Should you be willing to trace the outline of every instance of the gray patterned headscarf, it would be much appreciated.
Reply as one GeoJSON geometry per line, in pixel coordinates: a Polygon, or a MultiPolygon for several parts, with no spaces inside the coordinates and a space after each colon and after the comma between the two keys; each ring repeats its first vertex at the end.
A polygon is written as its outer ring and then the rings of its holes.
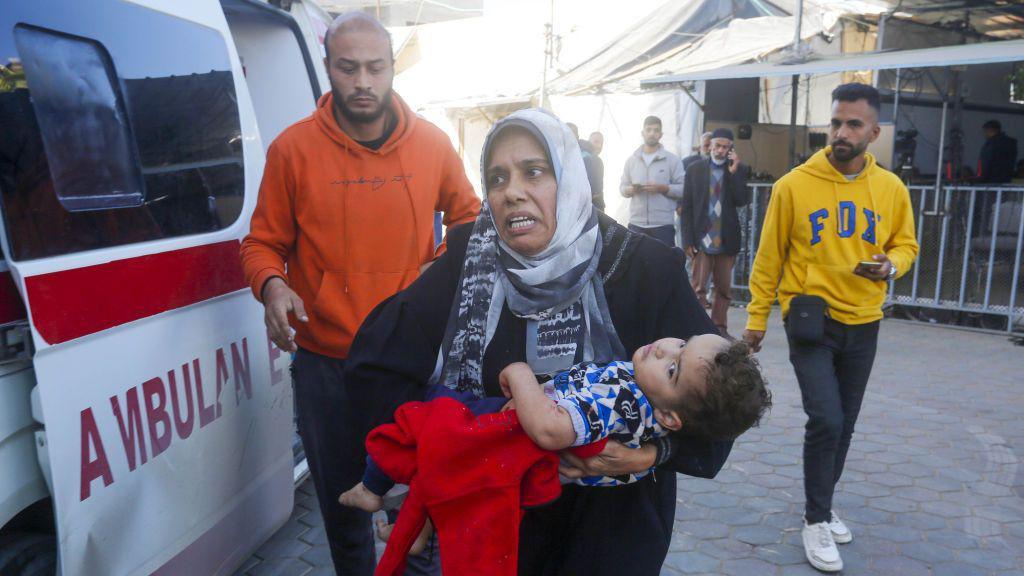
{"type": "Polygon", "coordinates": [[[592,205],[590,187],[578,142],[568,127],[550,113],[539,108],[519,111],[496,123],[488,135],[482,156],[482,173],[486,190],[486,167],[495,138],[507,128],[515,126],[526,130],[538,140],[547,153],[557,182],[556,230],[547,247],[532,257],[515,252],[498,235],[486,196],[470,237],[457,292],[452,307],[439,359],[441,370],[436,376],[441,384],[462,391],[470,391],[480,397],[485,395],[482,374],[484,352],[493,335],[503,308],[506,303],[513,314],[526,320],[526,360],[536,374],[553,374],[579,361],[607,362],[625,357],[624,349],[611,322],[600,276],[597,272],[602,246],[597,217],[592,205]]]}

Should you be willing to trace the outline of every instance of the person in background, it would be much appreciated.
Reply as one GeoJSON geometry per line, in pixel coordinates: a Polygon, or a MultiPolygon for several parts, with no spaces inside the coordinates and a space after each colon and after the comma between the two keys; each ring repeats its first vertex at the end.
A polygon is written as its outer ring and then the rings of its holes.
{"type": "Polygon", "coordinates": [[[986,140],[979,155],[977,178],[978,182],[993,183],[1006,183],[1013,180],[1018,151],[1017,140],[1003,132],[1000,121],[992,119],[984,123],[983,130],[986,140]]]}
{"type": "MultiPolygon", "coordinates": [[[[591,150],[589,151],[582,147],[584,156],[585,164],[587,161],[587,155],[590,154],[596,167],[595,171],[596,179],[591,181],[593,202],[594,206],[603,212],[605,209],[605,204],[603,191],[604,177],[604,166],[603,161],[600,157],[603,150],[604,138],[603,133],[596,131],[591,133],[588,140],[591,150]]],[[[588,178],[591,170],[588,166],[588,178]]]]}
{"type": "Polygon", "coordinates": [[[675,212],[678,201],[682,199],[685,170],[679,157],[665,149],[660,143],[663,134],[661,119],[656,116],[649,116],[644,119],[642,133],[643,143],[626,161],[620,183],[620,193],[630,201],[629,230],[646,234],[671,247],[675,247],[675,212]]]}
{"type": "MultiPolygon", "coordinates": [[[[1001,123],[993,118],[983,124],[983,131],[986,139],[979,154],[978,171],[974,181],[998,185],[1011,182],[1014,177],[1015,167],[1018,152],[1017,141],[1002,131],[1001,123]]],[[[991,230],[995,200],[995,191],[979,194],[973,217],[973,229],[979,233],[985,233],[991,230]]]]}
{"type": "MultiPolygon", "coordinates": [[[[699,147],[694,147],[694,154],[693,154],[682,159],[684,169],[688,170],[691,164],[701,159],[709,156],[711,143],[711,132],[702,133],[699,147]]],[[[685,241],[683,241],[681,220],[682,216],[682,203],[681,200],[676,209],[677,223],[676,222],[677,233],[676,244],[681,247],[685,247],[685,241]]],[[[710,281],[710,277],[708,277],[703,286],[703,297],[698,292],[698,298],[701,303],[706,309],[710,309],[710,304],[706,298],[706,293],[708,289],[710,281]]]]}
{"type": "Polygon", "coordinates": [[[750,280],[751,301],[744,339],[756,352],[764,337],[773,300],[779,301],[789,342],[790,360],[796,372],[807,419],[803,450],[804,484],[806,499],[802,537],[807,559],[818,570],[835,573],[844,567],[836,543],[849,543],[854,535],[832,508],[833,493],[840,478],[875,357],[880,322],[889,280],[907,273],[918,253],[913,210],[908,191],[897,175],[878,167],[867,146],[879,136],[880,93],[868,84],[852,83],[838,86],[832,93],[831,144],[777,181],[773,187],[750,280]]]}
{"type": "MultiPolygon", "coordinates": [[[[578,128],[574,123],[566,123],[577,140],[582,154],[588,180],[590,184],[592,201],[594,207],[602,211],[604,210],[605,204],[603,194],[603,183],[604,169],[603,162],[599,157],[599,152],[589,140],[580,139],[578,128]]],[[[603,146],[603,138],[601,142],[603,146]]]]}
{"type": "Polygon", "coordinates": [[[731,338],[727,329],[727,316],[731,298],[732,271],[740,249],[742,236],[737,210],[751,201],[751,191],[746,184],[747,167],[743,165],[733,147],[733,133],[730,129],[720,128],[711,133],[710,156],[691,163],[687,169],[680,218],[684,251],[693,259],[691,283],[700,302],[707,307],[708,278],[712,278],[714,286],[714,298],[711,306],[711,318],[724,337],[731,338]]]}
{"type": "Polygon", "coordinates": [[[596,131],[591,133],[588,139],[594,149],[594,153],[599,156],[603,152],[604,136],[600,131],[596,131]]]}
{"type": "Polygon", "coordinates": [[[704,132],[701,137],[701,143],[699,149],[695,151],[695,153],[682,159],[683,164],[685,169],[689,169],[690,165],[695,162],[710,156],[711,143],[712,137],[712,132],[704,132]]]}
{"type": "Polygon", "coordinates": [[[315,113],[289,127],[271,143],[249,235],[242,242],[241,257],[245,275],[256,298],[263,303],[269,336],[280,349],[295,353],[292,366],[297,423],[324,520],[327,538],[337,574],[367,576],[374,572],[375,550],[369,514],[339,505],[337,496],[360,481],[365,460],[364,437],[354,433],[351,418],[360,408],[350,402],[342,377],[353,335],[375,305],[412,283],[444,249],[435,247],[433,224],[435,211],[443,211],[447,227],[474,220],[481,205],[446,134],[414,113],[391,89],[394,69],[390,36],[379,22],[357,11],[337,17],[325,36],[326,65],[332,89],[319,100],[315,113]]]}

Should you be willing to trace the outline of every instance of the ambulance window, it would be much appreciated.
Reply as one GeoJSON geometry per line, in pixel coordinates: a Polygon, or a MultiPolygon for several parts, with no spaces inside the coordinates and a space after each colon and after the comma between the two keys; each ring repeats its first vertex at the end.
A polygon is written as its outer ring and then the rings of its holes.
{"type": "Polygon", "coordinates": [[[69,0],[62,11],[49,3],[19,2],[4,6],[0,31],[0,196],[12,260],[25,260],[221,230],[235,222],[241,213],[245,182],[240,121],[232,69],[224,35],[211,28],[121,0],[92,0],[88,11],[69,0]]]}
{"type": "Polygon", "coordinates": [[[33,79],[32,98],[57,198],[66,210],[74,211],[139,206],[143,199],[142,176],[124,105],[109,56],[99,43],[26,26],[17,26],[13,32],[26,75],[33,79]]]}

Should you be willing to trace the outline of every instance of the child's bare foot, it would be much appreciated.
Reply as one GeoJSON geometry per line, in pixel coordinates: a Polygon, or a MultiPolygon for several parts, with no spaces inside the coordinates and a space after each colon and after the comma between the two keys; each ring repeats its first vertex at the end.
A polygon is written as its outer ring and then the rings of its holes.
{"type": "Polygon", "coordinates": [[[345,506],[357,508],[369,512],[375,512],[381,510],[383,506],[383,498],[371,492],[361,482],[342,494],[339,498],[339,503],[345,506]]]}
{"type": "MultiPolygon", "coordinates": [[[[432,523],[427,520],[421,532],[412,545],[408,554],[419,554],[424,551],[433,533],[432,523]]],[[[376,530],[378,538],[384,542],[388,541],[395,524],[390,524],[385,520],[381,518],[376,521],[376,530]]]]}

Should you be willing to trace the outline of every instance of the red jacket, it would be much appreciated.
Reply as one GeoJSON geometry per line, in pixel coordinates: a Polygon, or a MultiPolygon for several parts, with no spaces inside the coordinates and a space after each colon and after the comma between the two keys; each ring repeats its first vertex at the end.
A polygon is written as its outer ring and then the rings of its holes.
{"type": "Polygon", "coordinates": [[[416,116],[396,94],[392,97],[392,109],[397,113],[397,125],[387,142],[378,150],[369,150],[353,140],[339,128],[333,115],[333,97],[330,92],[322,97],[314,114],[287,128],[270,146],[250,233],[242,243],[241,256],[246,277],[257,299],[267,279],[280,275],[303,301],[310,321],[294,323],[297,345],[324,355],[345,359],[357,328],[376,304],[412,283],[418,275],[419,266],[435,258],[433,229],[434,211],[442,211],[446,226],[472,221],[479,210],[479,201],[447,136],[439,128],[416,116]]]}
{"type": "Polygon", "coordinates": [[[523,507],[533,507],[548,503],[560,495],[557,454],[538,448],[522,430],[514,410],[474,417],[467,407],[451,398],[440,398],[428,403],[414,402],[404,404],[395,412],[395,422],[375,428],[367,438],[367,448],[381,469],[397,482],[410,485],[409,491],[376,572],[377,576],[398,576],[404,571],[406,555],[429,514],[439,539],[444,576],[515,576],[517,572],[519,528],[523,507]]]}

